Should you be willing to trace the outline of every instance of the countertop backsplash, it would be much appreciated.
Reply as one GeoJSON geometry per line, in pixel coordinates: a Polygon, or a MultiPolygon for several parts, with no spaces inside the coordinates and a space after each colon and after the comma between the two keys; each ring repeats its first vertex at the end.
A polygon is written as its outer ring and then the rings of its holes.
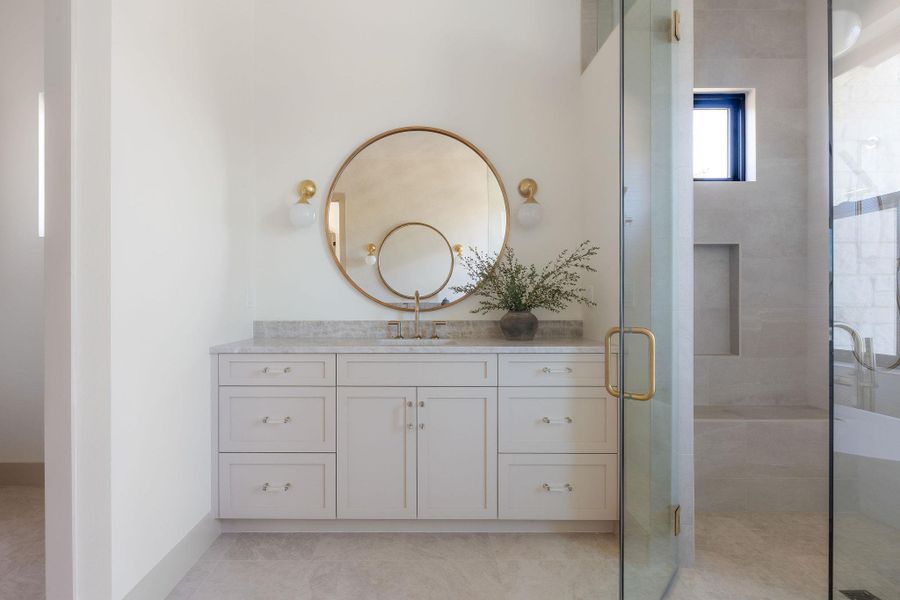
{"type": "MultiPolygon", "coordinates": [[[[394,336],[395,327],[390,327],[387,320],[330,320],[326,321],[255,321],[253,328],[254,338],[276,339],[280,338],[353,339],[382,339],[394,336]]],[[[454,339],[503,339],[498,320],[449,320],[446,325],[439,328],[439,337],[454,339]]],[[[575,339],[583,337],[583,322],[579,320],[541,320],[535,339],[575,339]]],[[[414,326],[412,319],[404,319],[402,323],[404,335],[409,337],[414,326]]],[[[424,335],[431,336],[432,320],[423,319],[420,324],[424,335]]]]}

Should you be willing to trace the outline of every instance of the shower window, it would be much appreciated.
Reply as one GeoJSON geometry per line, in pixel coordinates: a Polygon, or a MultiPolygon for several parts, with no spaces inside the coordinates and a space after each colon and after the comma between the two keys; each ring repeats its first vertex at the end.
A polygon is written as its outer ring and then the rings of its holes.
{"type": "Polygon", "coordinates": [[[745,113],[746,95],[741,93],[701,93],[694,95],[694,110],[693,139],[694,144],[693,165],[693,175],[695,180],[704,181],[745,181],[746,161],[746,122],[745,113]]]}

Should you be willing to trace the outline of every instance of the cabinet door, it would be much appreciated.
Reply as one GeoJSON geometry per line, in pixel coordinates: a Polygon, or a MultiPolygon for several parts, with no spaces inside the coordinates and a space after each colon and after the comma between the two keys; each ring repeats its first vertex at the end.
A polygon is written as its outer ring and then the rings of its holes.
{"type": "Polygon", "coordinates": [[[383,387],[339,387],[337,419],[337,478],[338,518],[394,519],[416,517],[416,475],[415,470],[416,424],[415,388],[383,387]]]}
{"type": "Polygon", "coordinates": [[[418,406],[418,518],[449,519],[497,518],[497,388],[464,388],[418,388],[417,396],[418,406]]]}

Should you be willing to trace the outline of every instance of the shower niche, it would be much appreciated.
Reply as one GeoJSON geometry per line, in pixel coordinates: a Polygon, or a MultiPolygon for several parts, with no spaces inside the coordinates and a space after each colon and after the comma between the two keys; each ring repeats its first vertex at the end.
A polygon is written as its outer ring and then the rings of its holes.
{"type": "Polygon", "coordinates": [[[694,279],[695,355],[717,356],[740,355],[740,296],[739,292],[740,256],[740,248],[738,244],[694,244],[694,279]]]}

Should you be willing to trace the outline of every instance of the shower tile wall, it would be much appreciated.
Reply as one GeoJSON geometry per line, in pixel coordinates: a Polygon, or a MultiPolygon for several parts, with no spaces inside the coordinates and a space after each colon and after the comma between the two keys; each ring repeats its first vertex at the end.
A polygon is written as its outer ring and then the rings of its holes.
{"type": "Polygon", "coordinates": [[[747,3],[743,0],[701,0],[696,3],[695,88],[752,88],[756,90],[757,132],[757,181],[748,182],[699,182],[695,184],[695,244],[739,244],[741,260],[739,278],[740,343],[739,356],[696,356],[695,403],[699,405],[805,405],[815,401],[825,408],[824,399],[808,399],[804,393],[806,310],[806,219],[807,187],[806,164],[806,20],[803,0],[747,3]],[[748,8],[772,5],[773,9],[748,8]]]}
{"type": "MultiPolygon", "coordinates": [[[[807,394],[807,356],[809,317],[807,231],[807,54],[805,0],[770,0],[749,3],[744,0],[696,0],[695,5],[695,88],[755,89],[756,120],[756,181],[743,182],[695,182],[695,244],[739,245],[738,290],[739,342],[736,355],[695,356],[695,399],[696,506],[698,511],[824,511],[827,507],[827,394],[807,394]],[[802,413],[791,407],[811,407],[802,413]]],[[[697,322],[694,331],[702,331],[703,322],[697,322]]]]}

